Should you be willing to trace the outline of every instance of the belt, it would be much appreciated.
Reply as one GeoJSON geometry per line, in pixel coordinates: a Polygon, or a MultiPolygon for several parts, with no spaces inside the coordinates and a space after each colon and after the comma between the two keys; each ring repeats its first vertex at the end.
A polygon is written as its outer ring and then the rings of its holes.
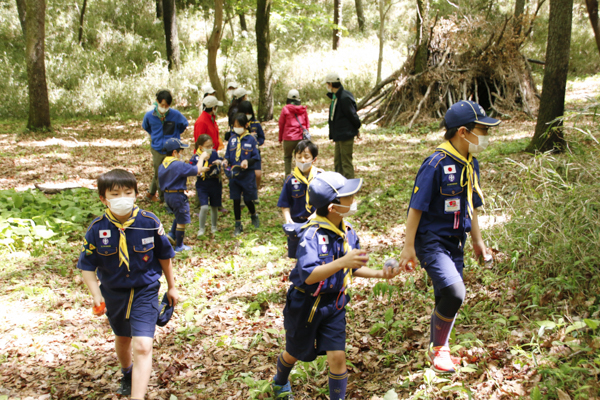
{"type": "Polygon", "coordinates": [[[184,190],[164,190],[165,193],[176,193],[180,192],[182,193],[186,191],[184,190]]]}

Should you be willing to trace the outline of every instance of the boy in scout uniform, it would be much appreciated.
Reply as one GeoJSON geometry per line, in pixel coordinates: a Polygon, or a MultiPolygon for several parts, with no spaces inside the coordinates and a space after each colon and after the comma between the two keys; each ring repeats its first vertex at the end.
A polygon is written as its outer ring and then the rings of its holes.
{"type": "Polygon", "coordinates": [[[329,367],[329,391],[331,400],[344,399],[348,380],[345,352],[346,332],[345,306],[350,299],[346,292],[353,276],[369,278],[391,278],[399,272],[395,269],[374,270],[365,266],[369,259],[365,251],[361,250],[357,233],[343,218],[353,215],[358,210],[353,196],[361,189],[362,179],[347,179],[335,172],[323,172],[315,177],[310,184],[308,191],[310,204],[316,208],[316,216],[307,223],[300,236],[300,242],[296,253],[297,262],[288,279],[292,284],[288,290],[284,315],[284,326],[286,330],[286,349],[277,359],[277,373],[271,385],[276,399],[294,399],[288,377],[296,361],[312,361],[319,355],[326,354],[329,367]]]}
{"type": "Polygon", "coordinates": [[[107,207],[105,214],[94,220],[87,230],[82,251],[77,266],[82,272],[83,279],[92,294],[94,306],[100,308],[102,303],[106,303],[106,314],[115,335],[115,348],[123,375],[118,394],[137,399],[144,399],[152,367],[152,343],[159,312],[158,293],[160,285],[159,279],[164,272],[168,286],[167,298],[172,306],[176,304],[179,296],[174,281],[171,260],[175,254],[162,229],[162,225],[156,216],[135,206],[137,183],[134,175],[121,169],[116,169],[99,176],[97,185],[100,199],[107,207]]]}
{"type": "Polygon", "coordinates": [[[432,314],[430,344],[427,355],[435,372],[452,373],[455,369],[450,354],[448,341],[456,315],[465,297],[465,286],[462,279],[465,238],[470,231],[475,256],[487,259],[486,248],[482,238],[478,222],[478,208],[483,205],[483,196],[479,183],[479,165],[474,155],[484,150],[488,143],[488,129],[499,124],[498,120],[488,117],[482,107],[475,102],[463,100],[451,106],[445,115],[442,125],[446,130],[445,141],[424,161],[416,177],[406,224],[406,242],[400,257],[400,268],[406,268],[408,263],[415,263],[417,258],[432,280],[436,305],[432,314]]]}

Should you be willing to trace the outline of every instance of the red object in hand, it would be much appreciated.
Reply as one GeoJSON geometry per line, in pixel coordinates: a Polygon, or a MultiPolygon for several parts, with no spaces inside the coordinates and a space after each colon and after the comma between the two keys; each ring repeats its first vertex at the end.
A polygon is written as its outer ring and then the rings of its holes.
{"type": "Polygon", "coordinates": [[[98,306],[94,306],[93,309],[93,314],[99,316],[104,314],[105,312],[105,303],[103,302],[98,306]]]}

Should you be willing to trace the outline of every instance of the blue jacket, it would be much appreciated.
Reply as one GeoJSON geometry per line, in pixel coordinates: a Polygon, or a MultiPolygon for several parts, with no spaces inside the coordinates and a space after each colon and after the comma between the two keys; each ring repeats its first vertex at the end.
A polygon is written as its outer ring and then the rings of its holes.
{"type": "Polygon", "coordinates": [[[145,114],[142,125],[143,129],[147,131],[151,139],[151,148],[160,153],[165,154],[163,148],[166,140],[172,138],[180,139],[180,136],[185,130],[189,124],[186,118],[177,110],[170,108],[163,123],[154,110],[150,110],[145,114]]]}
{"type": "Polygon", "coordinates": [[[163,191],[168,190],[187,190],[187,177],[192,176],[196,176],[198,173],[198,167],[182,161],[174,160],[165,168],[165,161],[159,166],[158,173],[159,186],[163,191]]]}

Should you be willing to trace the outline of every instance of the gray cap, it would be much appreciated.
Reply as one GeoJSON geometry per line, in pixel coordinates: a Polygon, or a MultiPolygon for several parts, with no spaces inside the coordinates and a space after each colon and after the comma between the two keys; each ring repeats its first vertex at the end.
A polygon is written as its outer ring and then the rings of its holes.
{"type": "Polygon", "coordinates": [[[219,101],[215,96],[212,96],[208,95],[210,96],[205,97],[202,102],[206,108],[212,108],[216,106],[220,106],[219,107],[223,106],[223,102],[219,101]]]}
{"type": "Polygon", "coordinates": [[[321,83],[328,83],[341,82],[341,80],[340,75],[336,72],[329,72],[326,76],[324,81],[321,83]]]}
{"type": "Polygon", "coordinates": [[[294,89],[293,89],[289,91],[287,95],[287,99],[294,100],[300,100],[300,96],[298,90],[294,89]]]}
{"type": "Polygon", "coordinates": [[[212,94],[216,92],[216,91],[212,86],[211,84],[204,84],[201,89],[204,95],[205,94],[212,94]]]}
{"type": "Polygon", "coordinates": [[[241,98],[246,95],[252,93],[242,88],[238,88],[234,90],[233,95],[234,97],[238,99],[241,98]]]}

